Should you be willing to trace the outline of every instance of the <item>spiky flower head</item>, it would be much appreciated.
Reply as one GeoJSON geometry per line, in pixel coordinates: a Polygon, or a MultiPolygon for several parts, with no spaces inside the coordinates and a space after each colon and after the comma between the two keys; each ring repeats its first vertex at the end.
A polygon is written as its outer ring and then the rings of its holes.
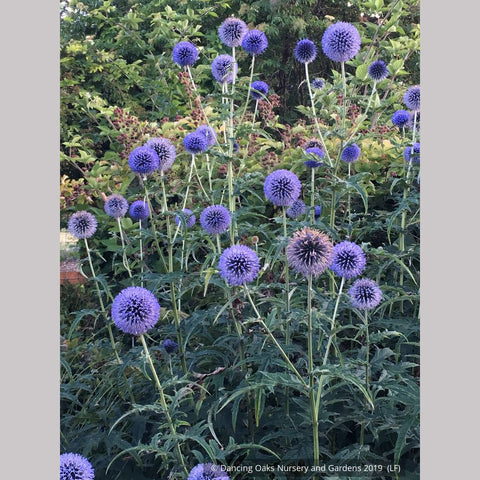
{"type": "Polygon", "coordinates": [[[198,49],[191,42],[183,41],[176,44],[173,49],[172,55],[174,62],[181,66],[191,66],[195,64],[198,58],[198,49]]]}
{"type": "Polygon", "coordinates": [[[234,245],[224,250],[220,257],[218,266],[221,277],[225,279],[228,284],[232,286],[238,286],[253,281],[256,277],[260,268],[260,262],[258,256],[254,250],[244,245],[234,245]]]}
{"type": "Polygon", "coordinates": [[[307,276],[311,275],[315,277],[324,272],[331,264],[333,257],[333,245],[328,236],[320,231],[306,227],[295,232],[288,245],[286,250],[287,258],[289,264],[295,272],[307,276]]]}
{"type": "Polygon", "coordinates": [[[365,254],[360,246],[353,242],[349,241],[344,241],[334,246],[334,251],[333,260],[330,269],[336,274],[347,279],[349,279],[360,275],[366,267],[366,259],[365,254]]]}
{"type": "Polygon", "coordinates": [[[311,87],[316,90],[320,90],[324,88],[325,86],[325,82],[323,79],[319,78],[315,78],[311,83],[311,87]]]}
{"type": "Polygon", "coordinates": [[[368,70],[368,74],[371,79],[375,81],[380,81],[384,79],[388,76],[388,70],[387,66],[385,62],[381,60],[377,60],[373,62],[369,66],[368,70]]]}
{"type": "Polygon", "coordinates": [[[322,165],[323,164],[314,158],[316,158],[321,159],[324,155],[324,153],[322,149],[317,147],[310,147],[305,150],[305,151],[309,156],[311,158],[303,163],[309,168],[316,168],[322,165]]]}
{"type": "Polygon", "coordinates": [[[231,219],[230,212],[226,208],[221,205],[213,205],[205,208],[202,212],[200,216],[200,222],[205,231],[211,235],[220,234],[224,232],[229,228],[231,219]]]}
{"type": "Polygon", "coordinates": [[[306,213],[306,206],[304,202],[302,200],[298,199],[298,200],[294,201],[286,211],[286,215],[290,217],[291,218],[296,218],[306,213]]]}
{"type": "Polygon", "coordinates": [[[225,471],[221,466],[216,465],[212,463],[207,463],[205,464],[200,464],[194,467],[190,472],[187,480],[229,480],[229,477],[225,471]]]}
{"type": "Polygon", "coordinates": [[[259,55],[263,53],[268,46],[268,41],[265,33],[259,30],[254,29],[248,31],[244,37],[241,43],[242,46],[246,52],[252,55],[259,55]]]}
{"type": "Polygon", "coordinates": [[[408,108],[412,110],[420,110],[420,85],[416,85],[408,88],[403,97],[403,101],[408,108]]]}
{"type": "Polygon", "coordinates": [[[89,212],[85,211],[79,211],[72,214],[68,222],[68,229],[72,235],[79,239],[84,239],[89,238],[95,234],[97,227],[97,221],[94,215],[89,212]]]}
{"type": "Polygon", "coordinates": [[[208,145],[211,146],[215,145],[215,144],[217,140],[217,134],[213,128],[207,125],[200,125],[196,130],[196,132],[205,135],[208,145]]]}
{"type": "Polygon", "coordinates": [[[183,227],[184,221],[187,228],[191,228],[195,223],[196,221],[196,217],[190,209],[184,208],[180,214],[175,215],[175,221],[177,225],[182,225],[183,227]]]}
{"type": "Polygon", "coordinates": [[[248,27],[246,23],[242,20],[234,17],[229,17],[221,24],[218,30],[219,37],[222,42],[226,45],[230,47],[237,47],[241,45],[243,39],[248,31],[248,27]]]}
{"type": "Polygon", "coordinates": [[[116,219],[124,216],[127,212],[129,207],[128,202],[122,195],[118,194],[113,194],[108,196],[104,204],[104,209],[107,214],[111,217],[116,219]]]}
{"type": "Polygon", "coordinates": [[[145,219],[149,217],[149,208],[147,202],[143,200],[135,200],[130,206],[129,210],[129,214],[132,219],[137,221],[145,219]]]}
{"type": "Polygon", "coordinates": [[[269,88],[268,84],[262,81],[256,81],[252,82],[251,87],[250,96],[256,100],[259,100],[263,98],[267,95],[269,88]]]}
{"type": "Polygon", "coordinates": [[[164,172],[170,169],[176,157],[176,151],[174,145],[166,138],[162,137],[150,138],[146,143],[145,146],[150,148],[154,150],[157,154],[159,158],[159,170],[164,172]]]}
{"type": "Polygon", "coordinates": [[[208,142],[206,136],[203,134],[195,131],[187,134],[184,139],[183,142],[186,151],[192,154],[192,155],[199,154],[207,150],[208,146],[208,142]]]}
{"type": "Polygon", "coordinates": [[[401,109],[394,112],[391,118],[393,124],[401,128],[407,125],[410,119],[410,112],[406,110],[401,109]]]}
{"type": "Polygon", "coordinates": [[[129,156],[128,163],[130,167],[133,172],[138,173],[142,175],[146,175],[154,172],[159,168],[160,162],[158,155],[155,150],[151,148],[144,145],[136,148],[131,152],[129,156]]]}
{"type": "Polygon", "coordinates": [[[233,153],[238,153],[239,149],[239,145],[238,142],[234,141],[233,148],[233,153]]]}
{"type": "Polygon", "coordinates": [[[404,153],[404,157],[407,162],[420,163],[420,143],[417,142],[413,144],[413,153],[412,150],[412,146],[409,146],[405,148],[404,153]]]}
{"type": "Polygon", "coordinates": [[[314,217],[316,221],[321,215],[322,209],[322,207],[320,206],[315,206],[314,211],[314,217]]]}
{"type": "Polygon", "coordinates": [[[238,66],[233,57],[227,54],[221,54],[214,58],[211,65],[211,70],[214,77],[219,83],[232,83],[234,77],[237,73],[238,66]]]}
{"type": "Polygon", "coordinates": [[[178,344],[174,341],[170,339],[165,339],[162,343],[163,348],[165,349],[168,354],[171,354],[177,351],[178,349],[178,344]]]}
{"type": "Polygon", "coordinates": [[[279,169],[274,171],[267,176],[264,183],[264,193],[267,199],[277,206],[290,206],[293,202],[299,198],[301,187],[301,183],[297,176],[291,171],[283,169],[279,169]]]}
{"type": "Polygon", "coordinates": [[[160,306],[156,298],[152,292],[142,287],[134,286],[123,289],[114,299],[111,312],[113,321],[118,328],[125,333],[135,335],[139,335],[145,333],[155,325],[159,319],[160,315],[160,306]]]}
{"type": "Polygon", "coordinates": [[[348,291],[349,297],[350,295],[352,305],[357,308],[363,310],[369,310],[374,308],[381,302],[382,296],[381,290],[375,281],[366,278],[362,278],[355,281],[348,291]]]}
{"type": "Polygon", "coordinates": [[[359,52],[361,43],[361,38],[359,33],[355,26],[347,22],[338,22],[328,26],[322,37],[321,43],[324,54],[333,61],[340,62],[345,62],[351,59],[359,52]]]}
{"type": "Polygon", "coordinates": [[[342,152],[341,156],[341,160],[347,163],[351,163],[357,160],[361,154],[361,150],[357,144],[353,143],[345,147],[342,152]]]}
{"type": "Polygon", "coordinates": [[[297,60],[302,63],[309,63],[315,60],[317,54],[317,50],[314,42],[306,38],[299,41],[296,46],[294,51],[294,55],[297,60]]]}
{"type": "Polygon", "coordinates": [[[79,454],[75,453],[65,453],[60,455],[60,480],[94,480],[94,470],[90,462],[86,458],[79,454]]]}

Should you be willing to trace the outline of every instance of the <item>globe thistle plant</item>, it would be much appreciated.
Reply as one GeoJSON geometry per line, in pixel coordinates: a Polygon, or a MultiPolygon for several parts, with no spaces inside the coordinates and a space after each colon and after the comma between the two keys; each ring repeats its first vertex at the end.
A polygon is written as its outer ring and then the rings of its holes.
{"type": "Polygon", "coordinates": [[[352,143],[344,148],[341,154],[341,160],[347,163],[351,163],[356,161],[360,157],[361,151],[359,147],[356,143],[352,143]]]}
{"type": "Polygon", "coordinates": [[[187,228],[192,228],[196,221],[196,217],[190,209],[184,208],[181,213],[177,215],[175,215],[175,221],[177,225],[183,225],[184,221],[187,228]]]}
{"type": "Polygon", "coordinates": [[[187,134],[183,140],[183,144],[187,152],[191,153],[193,155],[199,154],[205,152],[208,147],[208,141],[206,135],[203,134],[197,131],[187,134]]]}
{"type": "Polygon", "coordinates": [[[104,207],[105,212],[111,217],[117,219],[124,216],[127,212],[129,207],[127,200],[123,196],[119,194],[112,194],[105,200],[104,207]]]}
{"type": "Polygon", "coordinates": [[[314,207],[314,218],[316,221],[319,217],[320,218],[322,211],[322,207],[318,205],[314,207]]]}
{"type": "Polygon", "coordinates": [[[202,134],[206,137],[208,145],[211,146],[215,145],[217,141],[217,134],[213,128],[207,125],[200,125],[196,130],[196,132],[202,134]]]}
{"type": "Polygon", "coordinates": [[[71,215],[68,222],[68,229],[70,233],[74,236],[79,239],[84,239],[89,238],[93,236],[97,229],[97,221],[94,215],[86,211],[79,211],[71,215]]]}
{"type": "Polygon", "coordinates": [[[348,279],[361,275],[365,268],[366,264],[366,257],[361,247],[355,243],[350,241],[344,241],[334,246],[333,260],[330,268],[335,274],[348,279]]]}
{"type": "Polygon", "coordinates": [[[297,44],[294,51],[294,55],[297,60],[302,63],[310,63],[314,61],[317,54],[317,50],[314,42],[308,39],[301,39],[297,44]]]}
{"type": "Polygon", "coordinates": [[[172,55],[174,62],[181,66],[186,67],[194,65],[198,59],[198,49],[191,42],[183,41],[176,44],[173,49],[172,55]]]}
{"type": "Polygon", "coordinates": [[[410,146],[406,147],[404,150],[404,157],[407,162],[420,163],[420,143],[417,142],[413,144],[413,153],[412,151],[412,147],[410,146]]]}
{"type": "Polygon", "coordinates": [[[160,165],[160,161],[158,155],[155,150],[149,147],[145,146],[141,146],[136,148],[131,152],[129,156],[128,163],[132,171],[141,175],[147,175],[152,173],[158,169],[160,165]]]}
{"type": "Polygon", "coordinates": [[[312,88],[316,90],[320,90],[324,88],[325,86],[325,82],[323,79],[319,78],[315,78],[311,83],[312,88]]]}
{"type": "Polygon", "coordinates": [[[221,54],[214,58],[211,65],[211,70],[214,78],[220,83],[232,83],[233,79],[237,72],[238,67],[237,64],[232,56],[225,54],[221,54]]]}
{"type": "Polygon", "coordinates": [[[320,231],[306,227],[302,228],[304,229],[295,232],[288,245],[286,252],[289,265],[295,272],[307,276],[318,276],[326,270],[330,266],[333,259],[333,245],[328,236],[320,231]]]}
{"type": "Polygon", "coordinates": [[[306,207],[305,203],[301,200],[299,199],[295,201],[294,201],[286,211],[286,215],[293,219],[298,217],[306,213],[306,207]]]}
{"type": "Polygon", "coordinates": [[[65,453],[60,455],[60,480],[94,480],[94,470],[90,462],[82,455],[75,453],[65,453]]]}
{"type": "Polygon", "coordinates": [[[368,69],[368,74],[371,79],[377,82],[385,79],[388,75],[388,70],[387,66],[385,62],[381,60],[377,60],[370,64],[370,65],[368,69]]]}
{"type": "Polygon", "coordinates": [[[143,200],[135,200],[130,206],[129,210],[129,214],[132,219],[136,221],[144,220],[149,217],[149,208],[147,202],[143,200]]]}
{"type": "Polygon", "coordinates": [[[412,110],[420,110],[420,86],[416,85],[408,88],[403,97],[403,101],[408,108],[412,110]]]}
{"type": "Polygon", "coordinates": [[[277,206],[290,206],[293,202],[299,198],[302,185],[297,176],[291,171],[283,169],[279,169],[274,171],[267,176],[264,183],[264,193],[267,199],[277,206]]]}
{"type": "Polygon", "coordinates": [[[153,293],[142,287],[134,286],[123,289],[114,299],[112,305],[112,318],[116,326],[125,333],[133,335],[139,335],[143,334],[153,327],[158,321],[160,317],[160,306],[156,298],[153,293]]]}
{"type": "Polygon", "coordinates": [[[220,275],[231,286],[239,286],[253,281],[257,276],[260,266],[260,262],[257,253],[250,248],[244,245],[234,245],[224,250],[220,257],[218,266],[220,275]]]}
{"type": "Polygon", "coordinates": [[[229,480],[229,477],[225,471],[219,466],[212,463],[207,463],[205,464],[200,464],[194,467],[190,472],[188,476],[187,480],[229,480]]]}
{"type": "Polygon", "coordinates": [[[322,149],[322,144],[319,140],[315,139],[309,139],[303,146],[303,147],[305,151],[309,149],[310,148],[317,148],[322,149]]]}
{"type": "Polygon", "coordinates": [[[248,54],[255,55],[259,55],[263,53],[267,49],[268,45],[268,41],[265,33],[259,30],[254,29],[247,32],[243,38],[241,45],[248,54]]]}
{"type": "Polygon", "coordinates": [[[200,216],[200,222],[204,230],[208,233],[212,235],[220,234],[224,232],[229,228],[231,220],[230,213],[226,208],[221,205],[213,205],[205,208],[202,212],[200,216]]]}
{"type": "Polygon", "coordinates": [[[370,310],[376,307],[381,302],[382,296],[381,290],[375,281],[365,278],[357,279],[350,288],[348,292],[353,306],[361,310],[370,310]]]}
{"type": "Polygon", "coordinates": [[[304,162],[305,165],[309,168],[316,168],[322,165],[322,162],[320,162],[314,159],[316,156],[319,160],[320,159],[324,156],[324,153],[322,149],[317,147],[310,147],[305,150],[305,151],[311,158],[311,159],[304,162]]]}
{"type": "Polygon", "coordinates": [[[178,343],[170,339],[166,339],[162,342],[162,346],[166,351],[169,354],[175,353],[178,349],[178,343]]]}
{"type": "Polygon", "coordinates": [[[324,54],[333,61],[340,62],[345,62],[353,58],[359,52],[361,43],[361,38],[359,33],[355,26],[347,22],[338,22],[329,26],[325,31],[322,37],[321,43],[324,54]]]}
{"type": "Polygon", "coordinates": [[[406,110],[401,109],[394,112],[391,118],[393,124],[401,128],[406,126],[409,122],[410,118],[410,112],[406,110]]]}
{"type": "Polygon", "coordinates": [[[157,154],[159,158],[159,170],[164,172],[170,169],[176,157],[176,151],[174,145],[166,138],[160,137],[150,139],[146,142],[145,146],[150,148],[154,150],[157,154]]]}
{"type": "Polygon", "coordinates": [[[233,47],[237,47],[241,45],[243,39],[248,31],[248,27],[246,23],[242,20],[234,17],[229,17],[221,24],[218,30],[218,34],[220,39],[226,46],[233,47]]]}
{"type": "Polygon", "coordinates": [[[250,96],[256,100],[260,100],[266,96],[268,92],[269,88],[268,84],[262,81],[255,81],[251,83],[251,87],[250,96]]]}

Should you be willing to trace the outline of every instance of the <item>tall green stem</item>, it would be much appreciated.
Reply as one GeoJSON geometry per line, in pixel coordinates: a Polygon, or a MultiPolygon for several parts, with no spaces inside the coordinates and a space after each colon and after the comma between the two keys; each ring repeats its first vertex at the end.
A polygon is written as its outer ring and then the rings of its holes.
{"type": "Polygon", "coordinates": [[[122,249],[122,254],[123,264],[125,268],[126,268],[130,278],[132,278],[132,273],[129,264],[128,259],[126,254],[125,243],[123,234],[123,230],[121,224],[121,220],[118,216],[117,221],[121,239],[122,249]]]}
{"type": "MultiPolygon", "coordinates": [[[[369,357],[370,343],[369,339],[368,316],[368,310],[365,310],[364,319],[363,318],[365,328],[366,346],[365,372],[365,388],[368,393],[369,390],[369,357]]],[[[362,421],[360,435],[360,444],[363,445],[364,443],[364,439],[365,421],[362,421]]],[[[365,404],[366,406],[366,399],[365,404]]]]}
{"type": "Polygon", "coordinates": [[[315,168],[311,168],[311,191],[310,212],[310,220],[312,224],[314,223],[315,219],[315,168]]]}
{"type": "MultiPolygon", "coordinates": [[[[253,80],[253,76],[255,60],[255,55],[252,55],[252,58],[250,71],[250,75],[248,87],[247,96],[242,114],[240,121],[240,123],[242,123],[249,102],[251,89],[251,85],[253,80]]],[[[256,111],[256,106],[255,109],[256,111]]]]}

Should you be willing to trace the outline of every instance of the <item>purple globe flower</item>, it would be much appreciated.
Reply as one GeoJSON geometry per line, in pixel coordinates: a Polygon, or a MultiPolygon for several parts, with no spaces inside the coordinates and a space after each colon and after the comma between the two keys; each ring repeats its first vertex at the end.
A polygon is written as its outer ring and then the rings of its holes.
{"type": "Polygon", "coordinates": [[[330,268],[335,274],[348,279],[358,276],[364,271],[366,264],[366,257],[361,247],[354,242],[344,241],[334,246],[333,260],[330,268]]]}
{"type": "Polygon", "coordinates": [[[244,21],[234,17],[229,17],[221,24],[218,30],[219,37],[222,42],[226,45],[230,47],[237,47],[241,45],[243,39],[248,31],[248,26],[244,21]]]}
{"type": "Polygon", "coordinates": [[[143,220],[149,217],[149,208],[147,202],[146,202],[142,200],[139,200],[135,201],[130,205],[129,214],[132,219],[138,221],[143,220]]]}
{"type": "Polygon", "coordinates": [[[374,308],[381,302],[382,296],[381,290],[374,280],[364,278],[362,279],[357,279],[350,288],[348,292],[349,296],[350,296],[352,305],[357,308],[363,310],[369,310],[374,308]]]}
{"type": "Polygon", "coordinates": [[[321,43],[324,54],[333,61],[340,62],[345,62],[351,59],[359,52],[361,43],[361,37],[356,27],[349,23],[345,22],[338,22],[329,26],[325,31],[322,37],[321,43]]]}
{"type": "Polygon", "coordinates": [[[124,288],[113,300],[111,312],[113,321],[118,328],[125,333],[136,335],[140,335],[146,332],[150,329],[158,322],[160,315],[160,306],[155,296],[148,290],[142,287],[137,286],[124,288]]]}
{"type": "Polygon", "coordinates": [[[409,109],[414,110],[420,110],[420,87],[421,86],[417,85],[408,88],[403,97],[403,100],[405,104],[409,109]]]}
{"type": "Polygon", "coordinates": [[[322,149],[322,144],[319,140],[315,139],[310,139],[305,143],[303,147],[305,150],[305,151],[309,149],[310,148],[317,148],[322,149]]]}
{"type": "Polygon", "coordinates": [[[407,125],[410,119],[410,112],[406,110],[398,110],[396,111],[395,111],[391,118],[393,124],[401,128],[407,125]]]}
{"type": "Polygon", "coordinates": [[[296,218],[306,213],[306,206],[305,204],[301,199],[294,201],[286,211],[286,215],[290,217],[291,218],[296,218]]]}
{"type": "Polygon", "coordinates": [[[218,465],[211,463],[207,463],[205,464],[200,464],[194,467],[190,472],[187,480],[229,480],[229,477],[225,471],[225,469],[218,465]]]}
{"type": "Polygon", "coordinates": [[[256,81],[252,82],[251,87],[250,96],[256,100],[259,100],[263,98],[267,95],[269,88],[268,84],[262,81],[256,81]]]}
{"type": "Polygon", "coordinates": [[[196,221],[196,217],[190,209],[185,208],[180,214],[176,215],[175,216],[175,221],[177,225],[184,225],[184,223],[187,228],[191,228],[194,225],[196,221]]]}
{"type": "Polygon", "coordinates": [[[341,156],[341,160],[347,163],[351,163],[355,161],[360,157],[361,151],[358,145],[354,143],[345,147],[342,152],[341,156]]]}
{"type": "Polygon", "coordinates": [[[258,256],[255,251],[244,245],[233,245],[222,252],[218,266],[221,277],[225,279],[228,284],[232,286],[236,286],[253,281],[256,277],[260,268],[260,262],[258,256]]]}
{"type": "Polygon", "coordinates": [[[183,41],[176,44],[173,49],[172,55],[174,62],[181,66],[190,66],[194,65],[198,58],[198,49],[191,42],[183,41]]]}
{"type": "Polygon", "coordinates": [[[406,147],[404,151],[404,157],[407,162],[420,163],[420,143],[416,142],[413,146],[413,153],[412,151],[412,147],[410,146],[406,147]]]}
{"type": "Polygon", "coordinates": [[[381,60],[376,60],[378,61],[375,61],[371,64],[370,65],[368,69],[368,74],[372,80],[376,81],[380,81],[384,79],[388,76],[388,71],[387,66],[385,62],[381,60]]]}
{"type": "Polygon", "coordinates": [[[243,38],[241,45],[248,54],[255,55],[259,55],[263,53],[268,46],[268,41],[265,33],[259,30],[249,30],[243,38]]]}
{"type": "Polygon", "coordinates": [[[314,211],[314,217],[316,221],[321,215],[322,209],[322,207],[320,206],[315,206],[314,211]]]}
{"type": "Polygon", "coordinates": [[[267,199],[277,206],[289,206],[299,197],[301,189],[301,183],[297,176],[291,171],[283,169],[279,169],[274,171],[267,176],[264,183],[264,193],[267,199]]]}
{"type": "Polygon", "coordinates": [[[215,144],[217,140],[217,134],[213,128],[207,125],[202,125],[197,128],[196,132],[205,135],[208,145],[211,146],[215,145],[215,144]]]}
{"type": "Polygon", "coordinates": [[[319,78],[315,78],[312,82],[311,84],[312,88],[316,90],[320,90],[324,88],[325,86],[325,82],[323,79],[319,78]]]}
{"type": "Polygon", "coordinates": [[[162,343],[163,348],[165,349],[168,354],[171,354],[177,351],[178,349],[178,344],[174,341],[170,339],[165,339],[162,343]]]}
{"type": "Polygon", "coordinates": [[[129,206],[127,201],[122,195],[118,194],[113,194],[108,196],[104,204],[104,209],[107,214],[111,217],[116,219],[122,217],[127,213],[129,206]]]}
{"type": "Polygon", "coordinates": [[[321,232],[305,226],[303,229],[295,232],[288,245],[286,252],[288,262],[295,272],[306,276],[311,275],[315,277],[321,274],[330,266],[333,256],[333,245],[328,236],[321,232]]]}
{"type": "Polygon", "coordinates": [[[71,215],[68,222],[68,229],[72,235],[79,239],[84,239],[92,237],[96,231],[97,227],[97,221],[94,215],[86,211],[79,211],[71,215]]]}
{"type": "Polygon", "coordinates": [[[233,153],[238,153],[239,149],[239,145],[238,142],[235,141],[233,145],[233,153]]]}
{"type": "Polygon", "coordinates": [[[320,159],[324,156],[324,153],[322,149],[317,147],[310,147],[305,150],[305,151],[311,158],[311,159],[304,162],[305,165],[309,168],[316,168],[322,165],[322,162],[320,162],[314,159],[316,157],[320,159]]]}
{"type": "Polygon", "coordinates": [[[159,158],[159,170],[164,172],[170,169],[176,157],[176,151],[174,145],[166,138],[160,137],[150,139],[146,142],[145,146],[150,148],[154,150],[157,154],[159,158]]]}
{"type": "Polygon", "coordinates": [[[232,83],[234,76],[237,72],[238,67],[232,56],[225,54],[216,56],[211,65],[211,70],[214,77],[219,83],[232,83]]]}
{"type": "Polygon", "coordinates": [[[131,152],[129,156],[128,163],[133,172],[138,173],[142,175],[146,175],[154,172],[159,168],[160,162],[158,155],[155,150],[146,146],[140,146],[135,149],[131,152]]]}
{"type": "Polygon", "coordinates": [[[315,60],[317,53],[315,43],[308,39],[301,39],[297,44],[294,51],[295,58],[302,63],[309,63],[315,60]]]}
{"type": "Polygon", "coordinates": [[[60,480],[94,480],[94,470],[90,462],[86,458],[79,454],[75,453],[65,453],[60,455],[60,480]]]}
{"type": "Polygon", "coordinates": [[[206,137],[204,134],[197,132],[191,132],[185,136],[184,141],[183,139],[183,144],[187,152],[191,153],[192,155],[199,154],[207,150],[208,146],[208,142],[206,137]]]}
{"type": "Polygon", "coordinates": [[[211,235],[220,234],[224,232],[229,228],[231,219],[229,211],[224,207],[220,205],[213,205],[205,208],[202,212],[200,216],[200,222],[205,231],[211,235]]]}

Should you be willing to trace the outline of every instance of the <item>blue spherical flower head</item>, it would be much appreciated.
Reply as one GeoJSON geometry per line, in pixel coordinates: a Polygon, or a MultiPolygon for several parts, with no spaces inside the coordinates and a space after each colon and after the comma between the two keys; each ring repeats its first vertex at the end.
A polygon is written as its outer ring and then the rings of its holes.
{"type": "Polygon", "coordinates": [[[361,151],[358,145],[354,143],[345,147],[342,152],[341,156],[341,160],[347,163],[351,163],[355,161],[360,157],[361,151]]]}
{"type": "Polygon", "coordinates": [[[283,169],[279,169],[274,171],[266,177],[264,184],[264,193],[267,199],[277,206],[290,206],[293,202],[299,198],[301,187],[301,183],[297,176],[291,171],[283,169]]]}
{"type": "Polygon", "coordinates": [[[329,26],[325,31],[322,37],[321,43],[324,54],[333,61],[340,62],[345,62],[353,58],[359,52],[361,43],[361,38],[359,33],[355,26],[347,22],[338,22],[329,26]]]}
{"type": "Polygon", "coordinates": [[[354,242],[344,241],[334,246],[333,260],[330,269],[336,274],[347,279],[349,279],[360,275],[364,271],[366,264],[366,257],[361,247],[354,242]]]}
{"type": "Polygon", "coordinates": [[[324,155],[324,153],[322,149],[317,147],[310,147],[305,150],[306,154],[307,153],[311,159],[304,162],[305,165],[309,168],[316,168],[322,165],[322,162],[317,161],[315,158],[321,159],[324,155]]]}
{"type": "Polygon", "coordinates": [[[138,221],[143,220],[149,217],[149,210],[147,202],[142,200],[138,200],[133,202],[130,206],[129,210],[129,214],[132,219],[138,221]]]}
{"type": "Polygon", "coordinates": [[[301,199],[294,201],[286,211],[286,215],[290,217],[291,218],[296,218],[306,213],[306,206],[305,204],[301,199]]]}
{"type": "Polygon", "coordinates": [[[229,480],[229,477],[225,471],[225,469],[218,465],[211,463],[207,463],[205,464],[200,464],[194,467],[190,472],[187,480],[229,480]]]}
{"type": "Polygon", "coordinates": [[[107,214],[111,217],[116,219],[122,217],[127,213],[129,206],[127,201],[122,195],[118,194],[113,194],[108,196],[104,204],[104,209],[107,214]]]}
{"type": "Polygon", "coordinates": [[[184,208],[180,214],[175,216],[175,221],[177,225],[184,225],[184,223],[187,228],[191,228],[194,225],[196,221],[196,217],[190,209],[184,208]]]}
{"type": "Polygon", "coordinates": [[[406,106],[412,110],[420,110],[420,87],[421,86],[417,85],[408,88],[403,97],[403,100],[406,106]]]}
{"type": "Polygon", "coordinates": [[[315,60],[317,53],[315,43],[308,39],[301,39],[297,44],[294,51],[295,58],[302,63],[309,63],[315,60]]]}
{"type": "Polygon", "coordinates": [[[72,235],[79,239],[84,239],[92,237],[96,231],[97,227],[97,221],[94,215],[86,211],[79,211],[71,215],[68,222],[68,229],[72,235]]]}
{"type": "Polygon", "coordinates": [[[191,42],[183,41],[176,44],[173,49],[172,55],[174,62],[181,66],[191,66],[195,64],[198,58],[198,49],[191,42]]]}
{"type": "Polygon", "coordinates": [[[116,326],[125,333],[136,335],[140,335],[146,332],[156,324],[160,316],[160,306],[155,296],[148,290],[142,287],[127,287],[120,292],[114,299],[112,305],[112,318],[116,326]]]}
{"type": "Polygon", "coordinates": [[[162,343],[163,348],[165,349],[168,354],[171,354],[177,351],[178,349],[178,344],[174,341],[170,339],[165,339],[162,343]]]}
{"type": "Polygon", "coordinates": [[[239,145],[238,142],[235,141],[233,145],[233,153],[238,153],[239,149],[239,145]]]}
{"type": "Polygon", "coordinates": [[[407,162],[420,163],[420,143],[416,142],[413,146],[413,153],[412,151],[412,147],[410,146],[406,147],[404,151],[404,157],[407,162]]]}
{"type": "Polygon", "coordinates": [[[229,211],[224,207],[220,205],[213,205],[205,208],[202,212],[200,216],[200,222],[205,231],[211,235],[220,234],[224,232],[229,228],[231,219],[229,211]]]}
{"type": "Polygon", "coordinates": [[[217,140],[217,134],[213,128],[207,125],[202,125],[197,128],[196,132],[205,135],[208,145],[211,146],[215,145],[215,144],[217,140]]]}
{"type": "Polygon", "coordinates": [[[166,138],[160,137],[150,139],[146,142],[145,146],[150,148],[154,150],[157,154],[159,159],[159,170],[163,172],[170,169],[176,157],[176,151],[174,145],[166,138]]]}
{"type": "Polygon", "coordinates": [[[314,217],[316,221],[321,216],[322,208],[321,206],[315,206],[314,211],[314,217]]]}
{"type": "Polygon", "coordinates": [[[232,286],[238,286],[253,281],[256,277],[260,268],[260,262],[258,256],[255,251],[244,245],[234,245],[224,250],[220,258],[218,267],[221,277],[225,279],[228,284],[232,286]]]}
{"type": "Polygon", "coordinates": [[[229,17],[221,24],[218,30],[219,37],[222,42],[226,45],[230,47],[237,47],[241,45],[243,39],[248,31],[248,26],[244,21],[234,17],[229,17]]]}
{"type": "Polygon", "coordinates": [[[333,245],[328,236],[320,231],[306,227],[301,230],[295,232],[288,245],[286,250],[287,258],[289,264],[295,272],[307,276],[311,275],[315,277],[321,274],[330,266],[333,256],[333,245]]]}
{"type": "Polygon", "coordinates": [[[237,72],[237,64],[234,60],[232,56],[225,54],[216,56],[211,65],[211,70],[214,77],[219,83],[232,83],[234,76],[237,72]]]}
{"type": "Polygon", "coordinates": [[[159,168],[160,162],[158,155],[155,150],[146,146],[140,146],[135,149],[131,152],[129,156],[128,163],[132,171],[139,174],[144,175],[151,174],[159,168]]]}
{"type": "Polygon", "coordinates": [[[250,96],[256,100],[260,100],[262,99],[267,95],[269,88],[268,84],[262,81],[256,81],[252,82],[251,87],[250,96]]]}
{"type": "Polygon", "coordinates": [[[325,82],[323,79],[319,78],[315,78],[311,83],[311,87],[316,90],[320,90],[324,88],[325,86],[325,82]]]}
{"type": "Polygon", "coordinates": [[[208,142],[206,137],[204,134],[197,132],[191,132],[185,136],[184,141],[183,139],[183,144],[187,152],[191,153],[193,155],[202,153],[206,151],[208,147],[208,142]]]}
{"type": "Polygon", "coordinates": [[[388,71],[387,66],[385,62],[381,60],[376,60],[378,61],[375,61],[371,64],[370,65],[368,69],[368,74],[372,80],[376,81],[380,81],[384,79],[388,76],[388,71]]]}
{"type": "Polygon", "coordinates": [[[265,33],[259,30],[249,30],[244,37],[241,44],[246,52],[252,55],[259,55],[263,53],[268,46],[268,41],[265,33]]]}
{"type": "Polygon", "coordinates": [[[94,470],[90,462],[86,458],[79,454],[73,453],[65,453],[60,455],[60,480],[94,480],[94,470]]]}
{"type": "Polygon", "coordinates": [[[393,124],[401,128],[406,126],[408,123],[410,119],[410,112],[406,110],[399,110],[395,111],[391,118],[393,124]]]}
{"type": "Polygon", "coordinates": [[[350,288],[348,292],[353,306],[361,310],[370,310],[376,307],[381,302],[382,296],[381,290],[374,280],[364,278],[362,279],[357,279],[350,288]]]}

